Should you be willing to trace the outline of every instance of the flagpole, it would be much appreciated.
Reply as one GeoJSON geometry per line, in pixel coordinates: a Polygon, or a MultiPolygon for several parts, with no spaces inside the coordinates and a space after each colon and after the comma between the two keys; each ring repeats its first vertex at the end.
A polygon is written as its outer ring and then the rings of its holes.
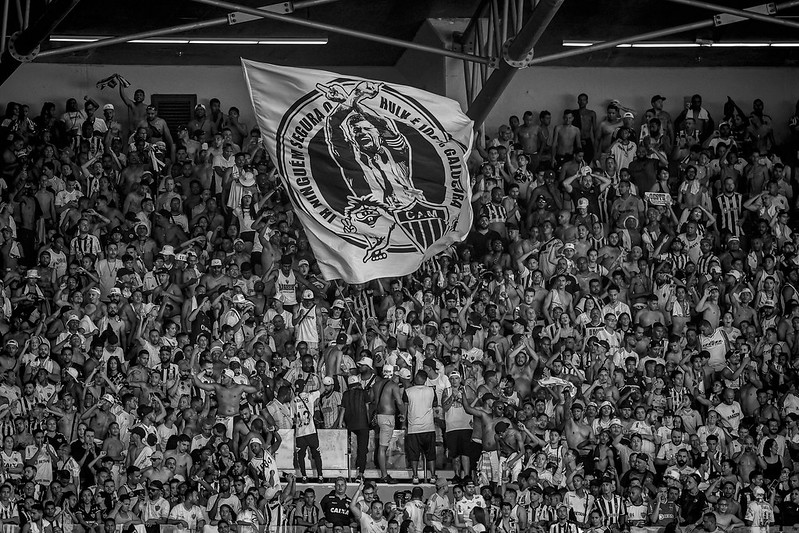
{"type": "MultiPolygon", "coordinates": [[[[355,314],[353,309],[350,304],[344,296],[342,290],[341,286],[338,279],[334,280],[339,294],[342,300],[349,311],[354,320],[355,318],[355,314]]],[[[365,337],[365,336],[358,323],[356,319],[354,323],[358,332],[361,337],[365,337]]]]}

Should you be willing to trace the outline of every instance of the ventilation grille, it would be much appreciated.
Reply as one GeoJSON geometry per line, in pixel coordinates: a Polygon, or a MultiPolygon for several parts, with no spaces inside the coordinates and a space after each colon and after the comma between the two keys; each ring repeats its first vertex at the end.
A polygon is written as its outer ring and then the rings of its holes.
{"type": "Polygon", "coordinates": [[[158,110],[158,116],[166,121],[174,137],[176,133],[178,126],[185,125],[193,118],[193,112],[197,102],[197,94],[154,94],[151,96],[152,104],[156,106],[158,110]]]}

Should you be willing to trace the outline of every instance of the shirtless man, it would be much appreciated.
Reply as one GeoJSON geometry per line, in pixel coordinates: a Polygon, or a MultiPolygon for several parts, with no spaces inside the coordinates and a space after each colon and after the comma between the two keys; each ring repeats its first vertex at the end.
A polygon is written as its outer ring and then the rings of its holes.
{"type": "Polygon", "coordinates": [[[666,318],[663,312],[659,308],[659,300],[657,295],[652,294],[647,297],[647,307],[638,312],[635,317],[635,322],[645,327],[649,327],[656,323],[666,324],[666,318]]]}
{"type": "Polygon", "coordinates": [[[326,348],[320,361],[320,365],[324,364],[324,376],[334,378],[342,372],[341,366],[344,360],[343,349],[346,346],[348,339],[347,333],[342,332],[337,336],[335,344],[331,345],[326,348]]]}
{"type": "Polygon", "coordinates": [[[232,443],[232,448],[240,453],[244,449],[246,437],[250,434],[252,430],[251,425],[252,411],[249,403],[245,403],[240,406],[239,415],[234,425],[232,443]]]}
{"type": "Polygon", "coordinates": [[[574,153],[582,148],[581,134],[581,130],[573,125],[574,119],[574,113],[570,110],[565,110],[563,116],[563,124],[555,127],[553,135],[554,140],[553,143],[555,159],[558,166],[574,158],[574,153]]]}
{"type": "Polygon", "coordinates": [[[233,371],[229,369],[222,370],[220,382],[216,383],[206,383],[200,380],[208,372],[205,370],[194,376],[194,381],[195,385],[202,390],[215,393],[217,402],[217,413],[216,422],[226,424],[228,438],[232,438],[233,434],[233,417],[240,414],[240,404],[243,393],[254,394],[259,390],[253,386],[234,383],[233,379],[235,375],[233,371]]]}
{"type": "Polygon", "coordinates": [[[171,458],[175,460],[176,466],[174,474],[182,475],[184,479],[189,479],[188,475],[193,466],[193,459],[189,453],[189,449],[192,438],[188,435],[184,433],[178,437],[178,441],[177,448],[172,450],[167,451],[164,455],[164,462],[171,458]]]}
{"type": "Polygon", "coordinates": [[[540,164],[544,164],[547,169],[552,162],[553,156],[553,134],[550,128],[551,124],[551,112],[544,110],[539,113],[539,125],[536,133],[538,146],[538,159],[540,164]]]}
{"type": "Polygon", "coordinates": [[[597,127],[595,135],[598,144],[596,151],[600,158],[603,167],[604,165],[603,157],[608,155],[610,148],[614,141],[614,136],[616,132],[623,124],[623,122],[619,115],[619,108],[614,103],[607,106],[607,116],[597,127]]]}
{"type": "Polygon", "coordinates": [[[555,307],[559,307],[565,312],[574,320],[573,297],[566,289],[566,276],[560,273],[555,280],[555,284],[545,299],[542,310],[548,324],[553,322],[552,313],[555,307]]]}
{"type": "MultiPolygon", "coordinates": [[[[516,390],[523,396],[530,392],[532,385],[535,371],[539,364],[539,360],[535,352],[529,344],[525,342],[528,338],[520,334],[514,334],[512,338],[519,340],[508,353],[505,358],[508,375],[514,380],[516,390]]],[[[524,319],[521,318],[514,321],[514,328],[524,319]]]]}
{"type": "MultiPolygon", "coordinates": [[[[530,155],[534,154],[538,151],[537,136],[537,130],[533,123],[533,113],[530,111],[525,111],[523,115],[523,123],[518,127],[516,132],[517,142],[522,145],[522,151],[526,154],[530,155]]],[[[535,168],[531,168],[531,171],[535,172],[535,168]]]]}
{"type": "Polygon", "coordinates": [[[160,451],[156,450],[150,457],[150,461],[152,462],[152,466],[146,469],[142,472],[142,476],[152,481],[159,481],[164,484],[168,483],[174,476],[175,472],[165,466],[164,461],[164,454],[160,451]]]}
{"type": "Polygon", "coordinates": [[[529,240],[521,238],[519,228],[517,227],[513,227],[508,229],[509,246],[508,249],[515,265],[524,256],[529,254],[533,249],[533,247],[529,240]]]}
{"type": "Polygon", "coordinates": [[[227,275],[223,273],[222,262],[220,259],[212,259],[211,261],[210,272],[204,274],[200,279],[200,284],[204,285],[206,289],[206,294],[210,294],[218,288],[222,286],[232,286],[232,280],[227,275]]]}
{"type": "Polygon", "coordinates": [[[730,294],[729,297],[733,310],[733,325],[740,328],[743,322],[747,322],[755,325],[760,331],[760,324],[759,317],[756,310],[751,305],[753,298],[752,290],[748,287],[744,287],[740,292],[730,294]]]}
{"type": "Polygon", "coordinates": [[[507,422],[499,422],[495,424],[494,429],[499,449],[501,475],[504,479],[507,471],[507,479],[517,479],[519,474],[522,470],[524,453],[524,439],[521,432],[508,424],[507,422]]]}
{"type": "Polygon", "coordinates": [[[121,98],[128,109],[129,127],[134,127],[138,124],[146,119],[146,112],[147,104],[145,104],[145,92],[141,89],[136,89],[134,92],[133,102],[128,98],[121,83],[119,86],[119,93],[121,98]]]}
{"type": "Polygon", "coordinates": [[[109,394],[105,394],[100,400],[82,414],[80,421],[86,421],[87,426],[94,429],[96,437],[101,440],[105,439],[108,433],[108,429],[111,423],[116,422],[116,417],[110,412],[110,408],[116,403],[113,397],[109,394]]]}
{"type": "Polygon", "coordinates": [[[564,393],[565,399],[563,408],[565,417],[564,436],[566,438],[569,448],[576,450],[583,458],[593,451],[591,440],[593,436],[591,425],[582,423],[583,416],[585,408],[583,403],[579,401],[571,402],[571,396],[568,390],[564,393]]]}
{"type": "Polygon", "coordinates": [[[719,296],[719,288],[715,286],[710,286],[706,286],[702,297],[697,304],[695,310],[698,313],[702,313],[702,318],[708,321],[714,330],[719,327],[721,316],[721,311],[718,304],[719,296]]]}
{"type": "MultiPolygon", "coordinates": [[[[495,428],[499,422],[504,422],[509,425],[507,418],[504,417],[504,403],[500,401],[494,401],[490,411],[480,408],[475,407],[477,399],[470,404],[464,402],[464,410],[468,413],[474,416],[475,426],[478,419],[482,425],[482,454],[476,470],[482,473],[487,469],[483,465],[487,460],[491,466],[492,479],[483,479],[479,480],[480,485],[484,484],[501,481],[501,477],[499,447],[495,428]]],[[[487,398],[484,394],[484,404],[487,398]]]]}
{"type": "Polygon", "coordinates": [[[595,133],[597,126],[597,117],[594,111],[587,108],[588,98],[587,94],[583,93],[578,96],[578,111],[577,109],[581,138],[581,143],[585,151],[585,155],[586,161],[593,161],[593,157],[595,152],[595,133]]]}
{"type": "Polygon", "coordinates": [[[397,483],[387,472],[387,451],[395,426],[395,418],[397,411],[404,417],[406,406],[402,399],[403,391],[393,377],[393,367],[389,376],[384,366],[384,376],[376,380],[371,389],[371,401],[377,404],[377,424],[379,429],[378,436],[377,462],[381,472],[380,482],[385,483],[397,483]]]}

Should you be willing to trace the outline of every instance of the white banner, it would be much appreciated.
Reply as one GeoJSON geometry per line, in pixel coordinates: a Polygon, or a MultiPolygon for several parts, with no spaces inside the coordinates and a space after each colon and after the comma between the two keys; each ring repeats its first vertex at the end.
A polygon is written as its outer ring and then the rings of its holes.
{"type": "Polygon", "coordinates": [[[296,213],[301,219],[324,278],[359,283],[381,277],[403,276],[412,272],[426,259],[463,240],[471,227],[470,182],[465,160],[472,146],[472,123],[453,100],[410,87],[315,70],[279,66],[241,60],[265,145],[286,185],[296,213]]]}

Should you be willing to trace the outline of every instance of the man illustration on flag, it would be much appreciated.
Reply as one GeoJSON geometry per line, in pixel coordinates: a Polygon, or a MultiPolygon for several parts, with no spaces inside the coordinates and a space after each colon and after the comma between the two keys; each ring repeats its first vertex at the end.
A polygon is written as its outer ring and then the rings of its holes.
{"type": "Polygon", "coordinates": [[[365,81],[357,84],[349,94],[343,87],[334,83],[329,85],[317,84],[317,88],[331,101],[338,103],[327,118],[325,129],[327,140],[332,149],[336,161],[343,171],[345,180],[352,194],[349,207],[353,209],[361,204],[354,201],[369,196],[389,209],[410,204],[414,198],[424,199],[423,192],[414,187],[411,177],[411,145],[390,118],[383,118],[363,104],[364,100],[376,98],[383,84],[365,81]]]}

